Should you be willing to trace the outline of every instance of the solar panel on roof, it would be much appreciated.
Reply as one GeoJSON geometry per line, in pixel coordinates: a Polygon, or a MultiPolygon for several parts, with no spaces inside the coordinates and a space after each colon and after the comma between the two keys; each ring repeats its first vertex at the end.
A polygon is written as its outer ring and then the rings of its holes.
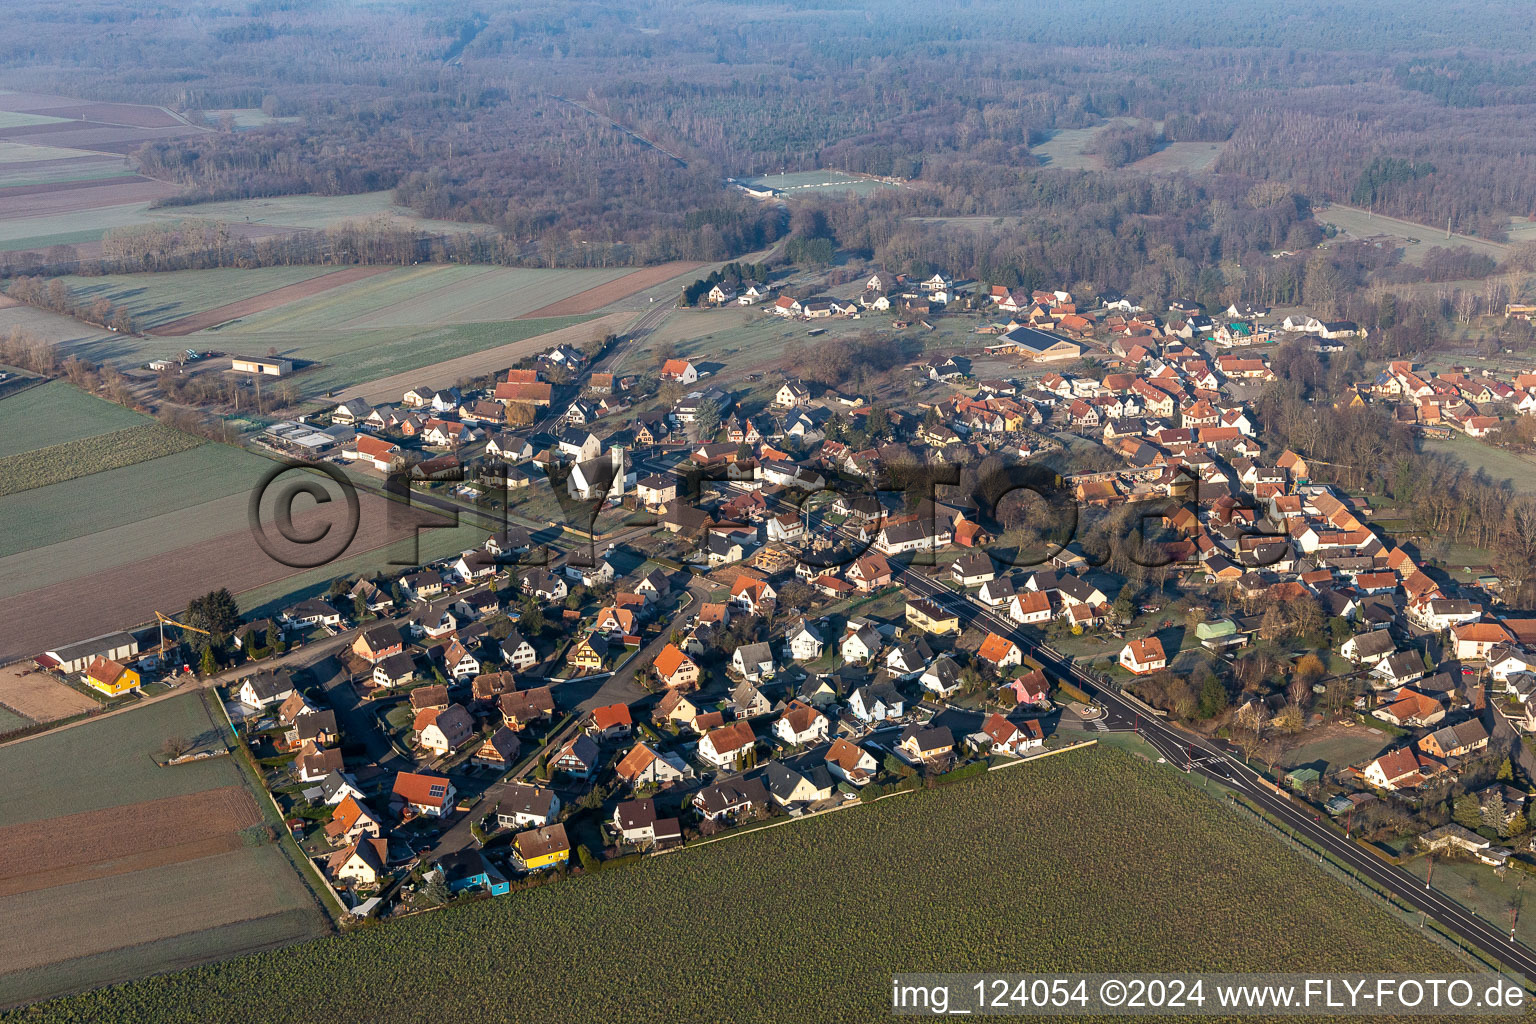
{"type": "Polygon", "coordinates": [[[442,797],[446,795],[446,787],[442,785],[434,785],[429,788],[429,795],[435,797],[442,797]]]}

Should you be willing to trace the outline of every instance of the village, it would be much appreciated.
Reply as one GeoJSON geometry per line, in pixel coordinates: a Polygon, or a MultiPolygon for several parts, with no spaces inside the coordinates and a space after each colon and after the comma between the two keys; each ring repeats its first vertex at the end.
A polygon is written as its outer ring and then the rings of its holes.
{"type": "MultiPolygon", "coordinates": [[[[1364,336],[1358,325],[1244,306],[1208,314],[1193,301],[1150,312],[1124,296],[1009,289],[875,272],[835,299],[717,275],[692,289],[701,305],[747,305],[794,323],[875,316],[898,332],[963,313],[977,344],[929,352],[858,394],[796,379],[737,380],[688,358],[666,356],[648,373],[598,370],[606,351],[560,346],[471,387],[411,387],[391,406],[346,397],[326,413],[268,427],[254,442],[276,453],[334,462],[365,481],[404,477],[418,493],[501,519],[483,546],[389,576],[348,577],[230,633],[232,667],[218,673],[229,722],[307,857],[357,916],[428,909],[466,892],[490,895],[638,854],[659,854],[741,827],[839,810],[1137,729],[1087,691],[1108,688],[1152,716],[1231,743],[1317,812],[1499,865],[1532,841],[1523,811],[1536,764],[1522,741],[1536,729],[1536,618],[1505,605],[1497,577],[1458,580],[1393,540],[1367,496],[1318,479],[1319,462],[1263,436],[1251,402],[1276,377],[1272,353],[1289,343],[1325,356],[1364,336]],[[1286,758],[1324,734],[1369,757],[1286,758]],[[1456,823],[1420,818],[1455,787],[1456,823]],[[1009,503],[996,483],[1035,494],[1009,503]],[[1077,682],[1046,666],[1073,665],[1077,682]]],[[[1435,372],[1398,360],[1335,398],[1338,408],[1390,404],[1396,421],[1427,436],[1485,437],[1536,408],[1536,373],[1435,372]]],[[[180,685],[195,674],[163,639],[167,618],[152,648],[145,633],[120,632],[40,654],[39,668],[125,703],[153,679],[180,685]]]]}

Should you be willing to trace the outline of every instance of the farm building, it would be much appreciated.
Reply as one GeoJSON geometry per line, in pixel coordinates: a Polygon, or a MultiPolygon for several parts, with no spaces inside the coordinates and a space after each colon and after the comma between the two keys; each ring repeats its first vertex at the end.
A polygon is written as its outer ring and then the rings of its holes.
{"type": "Polygon", "coordinates": [[[293,365],[291,360],[276,358],[266,358],[232,357],[231,369],[235,372],[282,377],[292,373],[293,365]]]}

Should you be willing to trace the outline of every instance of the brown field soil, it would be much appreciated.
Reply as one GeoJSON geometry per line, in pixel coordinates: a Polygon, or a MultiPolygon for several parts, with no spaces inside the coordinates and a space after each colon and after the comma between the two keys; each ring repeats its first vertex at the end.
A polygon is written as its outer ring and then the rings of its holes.
{"type": "MultiPolygon", "coordinates": [[[[237,594],[310,571],[285,565],[268,556],[249,530],[242,530],[102,572],[42,587],[0,601],[0,618],[7,626],[0,638],[0,660],[33,656],[54,646],[151,621],[156,609],[185,608],[190,599],[219,584],[237,594]]],[[[357,556],[409,537],[411,522],[447,522],[420,507],[397,507],[394,523],[389,520],[389,501],[376,495],[362,493],[359,497],[359,523],[356,535],[335,561],[357,556]]],[[[344,515],[337,502],[304,511],[302,501],[295,506],[294,524],[298,535],[314,533],[324,523],[337,523],[344,515]]],[[[269,534],[278,536],[269,523],[269,534]]]]}
{"type": "Polygon", "coordinates": [[[508,368],[517,361],[565,342],[580,348],[594,338],[601,339],[605,334],[623,331],[635,318],[635,312],[616,313],[502,346],[481,351],[345,389],[346,393],[373,403],[389,400],[398,401],[405,389],[418,385],[440,388],[451,386],[461,379],[484,375],[508,368]]]}
{"type": "Polygon", "coordinates": [[[19,714],[36,722],[52,721],[95,709],[98,705],[90,698],[26,663],[16,663],[0,667],[0,704],[19,714]]]}
{"type": "MultiPolygon", "coordinates": [[[[28,923],[26,928],[0,931],[0,961],[6,974],[161,940],[238,921],[249,921],[313,905],[311,900],[278,847],[268,845],[209,856],[164,867],[8,896],[0,899],[0,920],[28,923]]],[[[7,989],[0,974],[0,993],[7,989]]]]}
{"type": "Polygon", "coordinates": [[[185,123],[161,107],[136,104],[84,101],[69,97],[30,93],[0,94],[0,110],[37,114],[78,120],[83,119],[105,123],[150,128],[177,126],[185,123]]]}
{"type": "Polygon", "coordinates": [[[702,263],[679,261],[646,268],[568,297],[522,315],[519,319],[583,314],[595,311],[607,305],[700,267],[702,263]]]}
{"type": "MultiPolygon", "coordinates": [[[[237,850],[243,846],[239,831],[262,820],[253,798],[244,786],[232,786],[208,791],[46,819],[0,829],[0,897],[142,870],[237,850]]],[[[178,767],[165,767],[163,771],[177,772],[178,767]]]]}
{"type": "Polygon", "coordinates": [[[125,155],[150,139],[183,137],[199,131],[188,126],[155,128],[123,127],[92,122],[66,121],[0,129],[0,138],[9,141],[125,155]]]}
{"type": "Polygon", "coordinates": [[[144,202],[175,194],[179,190],[175,185],[143,178],[119,179],[85,183],[95,187],[68,188],[45,186],[46,191],[38,194],[18,194],[10,191],[0,192],[0,220],[49,216],[105,207],[144,202]]]}
{"type": "Polygon", "coordinates": [[[126,175],[117,178],[104,180],[87,180],[67,182],[59,182],[20,186],[0,186],[0,200],[15,197],[104,187],[113,184],[135,184],[153,180],[135,175],[126,175]]]}
{"type": "Polygon", "coordinates": [[[392,266],[359,266],[349,268],[276,289],[247,299],[206,310],[161,325],[146,332],[153,336],[180,337],[224,323],[309,297],[334,288],[398,269],[392,266]]]}

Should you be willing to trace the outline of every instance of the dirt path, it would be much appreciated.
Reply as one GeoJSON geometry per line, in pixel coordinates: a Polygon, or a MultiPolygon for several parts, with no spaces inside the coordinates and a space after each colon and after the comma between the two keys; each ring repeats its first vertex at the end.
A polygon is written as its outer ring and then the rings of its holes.
{"type": "Polygon", "coordinates": [[[359,266],[337,271],[273,290],[247,299],[206,310],[160,325],[145,332],[152,336],[169,337],[181,337],[240,318],[313,296],[328,290],[398,269],[396,266],[359,266]]]}

